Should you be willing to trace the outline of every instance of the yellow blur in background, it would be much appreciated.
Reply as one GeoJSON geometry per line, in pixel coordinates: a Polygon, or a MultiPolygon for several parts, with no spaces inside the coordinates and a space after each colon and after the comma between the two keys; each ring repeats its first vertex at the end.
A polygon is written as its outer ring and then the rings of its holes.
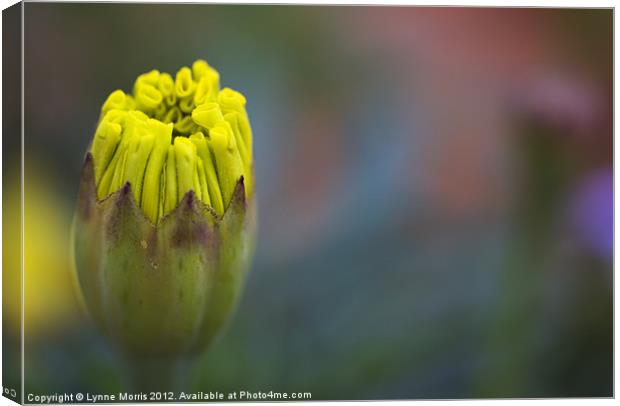
{"type": "MultiPolygon", "coordinates": [[[[75,295],[70,270],[69,244],[70,216],[67,210],[67,204],[60,198],[52,180],[46,174],[44,168],[26,167],[24,191],[24,331],[29,340],[36,340],[60,333],[71,323],[75,321],[80,313],[78,302],[75,295]]],[[[20,264],[21,248],[21,209],[20,200],[21,190],[18,176],[4,178],[12,181],[5,190],[10,193],[4,197],[4,224],[5,234],[3,249],[3,317],[6,325],[10,330],[4,333],[19,335],[21,320],[20,304],[21,298],[21,268],[20,264]]]]}

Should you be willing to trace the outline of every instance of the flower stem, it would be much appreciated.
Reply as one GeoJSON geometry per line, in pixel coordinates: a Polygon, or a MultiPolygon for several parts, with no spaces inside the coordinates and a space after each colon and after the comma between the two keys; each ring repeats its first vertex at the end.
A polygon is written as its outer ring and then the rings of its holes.
{"type": "Polygon", "coordinates": [[[130,386],[134,391],[141,392],[161,392],[176,391],[181,387],[185,386],[187,367],[187,363],[177,358],[128,358],[126,361],[130,382],[130,386]]]}

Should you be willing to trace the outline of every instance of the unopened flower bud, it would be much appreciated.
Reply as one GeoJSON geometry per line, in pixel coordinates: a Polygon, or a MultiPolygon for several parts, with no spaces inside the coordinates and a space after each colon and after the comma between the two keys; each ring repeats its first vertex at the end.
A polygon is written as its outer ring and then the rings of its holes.
{"type": "Polygon", "coordinates": [[[190,67],[181,68],[175,76],[153,70],[137,77],[131,95],[115,89],[103,104],[100,118],[83,166],[77,210],[74,219],[73,245],[77,277],[84,302],[99,327],[126,352],[133,355],[174,356],[200,351],[208,344],[230,316],[239,297],[254,247],[255,217],[252,135],[243,95],[232,90],[219,88],[219,74],[204,61],[197,61],[190,67]]]}

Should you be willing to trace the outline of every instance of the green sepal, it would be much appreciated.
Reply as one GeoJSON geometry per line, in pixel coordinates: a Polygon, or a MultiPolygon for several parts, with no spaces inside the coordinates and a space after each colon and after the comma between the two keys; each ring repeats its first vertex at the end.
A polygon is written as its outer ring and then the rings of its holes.
{"type": "Polygon", "coordinates": [[[239,180],[230,203],[222,216],[200,201],[192,190],[186,193],[175,209],[154,225],[136,203],[129,182],[103,200],[97,200],[92,155],[88,153],[83,166],[78,205],[74,219],[73,242],[76,275],[85,305],[98,325],[124,352],[133,356],[176,356],[203,351],[222,328],[233,312],[240,296],[254,248],[255,220],[256,214],[254,200],[246,201],[243,178],[239,180]]]}

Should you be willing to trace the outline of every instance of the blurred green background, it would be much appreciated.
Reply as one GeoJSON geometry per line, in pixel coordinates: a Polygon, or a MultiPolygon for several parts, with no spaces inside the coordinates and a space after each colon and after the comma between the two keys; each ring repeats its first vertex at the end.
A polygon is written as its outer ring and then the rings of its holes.
{"type": "Polygon", "coordinates": [[[68,236],[82,162],[104,99],[114,89],[130,90],[136,75],[154,68],[172,73],[202,57],[221,72],[222,84],[244,92],[254,133],[259,219],[258,253],[237,313],[229,328],[191,370],[182,388],[190,390],[312,392],[313,399],[356,399],[611,396],[613,368],[613,213],[612,48],[613,14],[611,10],[557,9],[69,4],[26,3],[25,10],[25,128],[26,393],[79,392],[105,393],[128,389],[122,362],[78,308],[69,277],[68,236]]]}

